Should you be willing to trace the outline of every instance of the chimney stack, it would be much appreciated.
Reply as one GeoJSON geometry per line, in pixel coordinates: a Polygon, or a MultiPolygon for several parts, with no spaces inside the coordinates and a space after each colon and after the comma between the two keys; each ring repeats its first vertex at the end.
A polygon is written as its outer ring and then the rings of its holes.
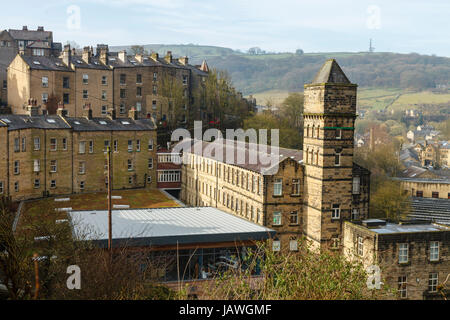
{"type": "Polygon", "coordinates": [[[91,51],[91,47],[87,47],[89,46],[85,47],[84,47],[82,56],[82,60],[86,63],[89,64],[91,63],[92,52],[91,51]]]}
{"type": "Polygon", "coordinates": [[[62,117],[66,117],[67,115],[67,111],[64,107],[64,104],[60,101],[58,104],[57,115],[62,117]]]}
{"type": "Polygon", "coordinates": [[[151,57],[154,61],[158,61],[159,58],[159,54],[157,52],[153,52],[151,53],[151,57]]]}
{"type": "Polygon", "coordinates": [[[23,30],[22,28],[23,31],[28,31],[28,30],[27,26],[23,26],[23,30]]]}
{"type": "Polygon", "coordinates": [[[181,57],[178,59],[181,64],[186,66],[187,64],[188,66],[188,57],[186,56],[182,57],[181,57]]]}
{"type": "Polygon", "coordinates": [[[118,54],[119,61],[120,59],[122,62],[126,62],[127,56],[126,50],[122,50],[124,51],[120,51],[118,54]]]}
{"type": "Polygon", "coordinates": [[[108,111],[108,118],[112,120],[115,120],[116,118],[116,111],[114,107],[110,107],[108,111]]]}
{"type": "Polygon", "coordinates": [[[136,60],[141,63],[143,62],[143,55],[141,54],[136,54],[135,57],[136,60]]]}
{"type": "Polygon", "coordinates": [[[132,107],[129,111],[129,118],[135,120],[139,119],[138,118],[138,112],[135,107],[132,107]]]}
{"type": "Polygon", "coordinates": [[[38,116],[39,114],[39,108],[37,105],[37,100],[35,99],[28,99],[28,101],[27,112],[29,116],[38,116]]]}
{"type": "Polygon", "coordinates": [[[92,104],[88,103],[84,105],[83,110],[83,117],[84,117],[88,120],[92,120],[92,112],[91,105],[92,104]]]}
{"type": "Polygon", "coordinates": [[[71,57],[72,54],[69,43],[68,45],[65,45],[64,48],[62,55],[62,60],[65,65],[69,67],[70,67],[71,57]]]}
{"type": "Polygon", "coordinates": [[[44,27],[42,26],[38,26],[37,31],[44,31],[44,27]]]}
{"type": "Polygon", "coordinates": [[[96,55],[98,56],[101,63],[105,65],[108,65],[109,63],[109,49],[108,45],[102,44],[98,44],[97,47],[96,51],[96,55]]]}
{"type": "Polygon", "coordinates": [[[167,63],[172,63],[172,53],[171,51],[167,51],[167,53],[165,57],[166,58],[164,58],[167,63]]]}

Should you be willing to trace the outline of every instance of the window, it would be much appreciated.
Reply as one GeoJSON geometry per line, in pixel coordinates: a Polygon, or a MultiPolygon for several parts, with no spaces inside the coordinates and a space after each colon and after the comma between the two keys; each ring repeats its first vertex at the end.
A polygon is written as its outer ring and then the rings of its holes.
{"type": "Polygon", "coordinates": [[[64,93],[63,96],[63,103],[65,104],[69,104],[70,102],[70,98],[68,93],[64,93]]]}
{"type": "Polygon", "coordinates": [[[338,204],[333,204],[332,207],[332,213],[331,218],[334,219],[340,219],[340,205],[338,204]]]}
{"type": "Polygon", "coordinates": [[[294,224],[294,225],[298,224],[298,211],[292,211],[290,214],[290,224],[294,224]]]}
{"type": "Polygon", "coordinates": [[[50,151],[56,151],[57,149],[57,139],[55,138],[51,138],[50,141],[50,151]]]}
{"type": "Polygon", "coordinates": [[[276,179],[275,178],[274,187],[274,191],[273,195],[276,196],[281,196],[282,194],[282,179],[280,178],[276,179]]]}
{"type": "Polygon", "coordinates": [[[103,85],[107,85],[107,76],[102,76],[101,84],[103,85]]]}
{"type": "Polygon", "coordinates": [[[431,293],[437,292],[438,278],[438,273],[431,273],[429,274],[428,291],[431,293]]]}
{"type": "Polygon", "coordinates": [[[56,173],[57,171],[57,160],[51,160],[50,163],[50,172],[52,173],[56,173]]]}
{"type": "Polygon", "coordinates": [[[273,225],[281,225],[282,223],[282,219],[281,212],[277,211],[275,212],[273,212],[273,225]]]}
{"type": "Polygon", "coordinates": [[[292,195],[299,195],[300,193],[300,179],[292,179],[292,195]]]}
{"type": "Polygon", "coordinates": [[[40,188],[40,180],[39,179],[35,179],[34,182],[34,188],[36,189],[40,188]]]}
{"type": "Polygon", "coordinates": [[[133,171],[133,163],[131,159],[128,159],[127,163],[128,165],[128,171],[133,171]]]}
{"type": "Polygon", "coordinates": [[[334,161],[335,166],[339,166],[340,164],[340,157],[341,157],[340,153],[337,153],[336,151],[335,158],[335,163],[334,161]]]}
{"type": "Polygon", "coordinates": [[[20,139],[18,138],[14,138],[14,152],[20,152],[20,139]]]}
{"type": "Polygon", "coordinates": [[[335,131],[335,135],[336,139],[341,139],[342,137],[342,130],[340,129],[336,129],[335,131]]]}
{"type": "Polygon", "coordinates": [[[120,106],[119,110],[120,114],[125,114],[126,112],[125,104],[122,102],[120,105],[120,106]]]}
{"type": "Polygon", "coordinates": [[[0,194],[3,194],[4,192],[4,188],[3,183],[4,182],[0,181],[0,194]]]}
{"type": "Polygon", "coordinates": [[[104,104],[101,108],[101,112],[102,116],[106,116],[107,114],[107,106],[105,105],[104,104]]]}
{"type": "Polygon", "coordinates": [[[437,241],[431,241],[430,244],[430,261],[439,261],[439,242],[437,241]]]}
{"type": "Polygon", "coordinates": [[[360,177],[353,177],[353,184],[352,193],[355,194],[360,194],[360,177]]]}
{"type": "Polygon", "coordinates": [[[358,220],[359,216],[359,209],[355,208],[353,208],[352,211],[351,220],[358,220]]]}
{"type": "Polygon", "coordinates": [[[432,192],[432,198],[439,198],[439,192],[432,192]]]}
{"type": "Polygon", "coordinates": [[[131,176],[129,176],[128,180],[129,184],[133,184],[133,177],[131,176]]]}
{"type": "Polygon", "coordinates": [[[399,246],[399,263],[407,263],[408,261],[408,244],[406,243],[400,243],[399,246]]]}
{"type": "Polygon", "coordinates": [[[47,88],[48,88],[48,77],[42,77],[42,87],[47,88]]]}
{"type": "Polygon", "coordinates": [[[104,140],[104,150],[105,152],[109,150],[108,149],[110,146],[110,141],[108,140],[104,140]]]}
{"type": "Polygon", "coordinates": [[[278,240],[273,240],[272,246],[272,250],[275,252],[279,252],[281,248],[281,242],[278,240]]]}
{"type": "Polygon", "coordinates": [[[7,88],[7,80],[3,80],[3,84],[2,88],[6,90],[7,88]]]}
{"type": "Polygon", "coordinates": [[[126,98],[126,89],[120,89],[120,98],[124,98],[122,99],[126,98]]]}
{"type": "Polygon", "coordinates": [[[357,242],[357,255],[362,257],[364,252],[364,241],[363,237],[359,236],[358,235],[357,242]]]}
{"type": "Polygon", "coordinates": [[[33,49],[32,51],[32,55],[35,56],[44,56],[45,54],[44,49],[33,49]]]}
{"type": "Polygon", "coordinates": [[[40,139],[39,137],[35,137],[34,140],[34,149],[35,151],[39,151],[40,149],[40,139]]]}
{"type": "Polygon", "coordinates": [[[56,188],[56,180],[51,180],[50,187],[51,188],[56,188]]]}
{"type": "Polygon", "coordinates": [[[188,83],[188,76],[187,75],[183,75],[183,85],[187,85],[188,83]]]}
{"type": "Polygon", "coordinates": [[[157,93],[157,86],[155,85],[153,85],[153,90],[152,91],[155,96],[157,93]]]}
{"type": "Polygon", "coordinates": [[[83,99],[88,99],[89,96],[88,91],[89,90],[83,90],[82,95],[83,99]]]}
{"type": "Polygon", "coordinates": [[[125,85],[126,81],[126,75],[124,74],[120,74],[120,83],[121,85],[125,85]]]}
{"type": "Polygon", "coordinates": [[[153,75],[153,81],[157,81],[157,76],[158,76],[157,72],[154,72],[153,75]]]}
{"type": "Polygon", "coordinates": [[[133,141],[132,140],[128,140],[128,152],[132,152],[133,150],[133,141]]]}
{"type": "Polygon", "coordinates": [[[47,103],[48,99],[48,93],[42,93],[41,98],[42,96],[42,101],[45,105],[47,103]]]}
{"type": "Polygon", "coordinates": [[[63,88],[67,88],[66,89],[70,87],[70,84],[69,77],[63,77],[63,88]]]}
{"type": "Polygon", "coordinates": [[[102,100],[107,100],[107,91],[106,90],[102,90],[102,100]]]}
{"type": "Polygon", "coordinates": [[[67,138],[63,138],[62,141],[62,148],[63,150],[67,150],[67,138]]]}
{"type": "Polygon", "coordinates": [[[88,84],[89,79],[89,75],[87,74],[83,74],[82,76],[82,80],[83,84],[88,84]]]}
{"type": "Polygon", "coordinates": [[[148,161],[148,168],[149,170],[153,169],[153,158],[149,158],[148,161]]]}
{"type": "Polygon", "coordinates": [[[136,82],[137,84],[141,84],[142,82],[142,75],[141,74],[137,74],[136,77],[136,82]]]}
{"type": "Polygon", "coordinates": [[[152,180],[152,177],[151,176],[147,176],[147,183],[150,184],[151,184],[152,180]]]}
{"type": "Polygon", "coordinates": [[[89,141],[89,153],[93,153],[94,151],[94,143],[91,139],[91,141],[89,141]]]}
{"type": "Polygon", "coordinates": [[[82,141],[80,142],[79,143],[79,154],[84,154],[85,152],[86,142],[82,141]]]}
{"type": "Polygon", "coordinates": [[[152,109],[155,110],[157,109],[157,102],[158,101],[154,100],[152,102],[152,109]]]}
{"type": "Polygon", "coordinates": [[[83,191],[85,188],[85,182],[84,181],[80,181],[80,191],[83,191]]]}
{"type": "Polygon", "coordinates": [[[84,161],[80,161],[79,164],[79,174],[85,174],[85,170],[86,168],[85,163],[84,161]]]}
{"type": "Polygon", "coordinates": [[[141,145],[140,140],[136,140],[136,151],[139,152],[141,151],[141,145]]]}
{"type": "Polygon", "coordinates": [[[14,160],[14,174],[20,174],[20,161],[16,160],[15,162],[14,160]]]}
{"type": "Polygon", "coordinates": [[[38,159],[34,159],[33,168],[33,172],[40,172],[40,160],[38,159]]]}
{"type": "Polygon", "coordinates": [[[296,239],[291,239],[289,245],[290,247],[290,251],[298,251],[298,243],[296,239]]]}
{"type": "Polygon", "coordinates": [[[142,87],[137,87],[136,90],[136,95],[137,97],[141,97],[142,95],[142,87]]]}
{"type": "Polygon", "coordinates": [[[136,102],[136,109],[139,113],[142,109],[142,105],[141,102],[136,102]]]}
{"type": "Polygon", "coordinates": [[[153,139],[149,139],[148,146],[148,150],[153,150],[153,139]]]}
{"type": "Polygon", "coordinates": [[[14,188],[15,192],[19,192],[19,182],[16,181],[14,184],[14,188]]]}
{"type": "Polygon", "coordinates": [[[114,152],[118,152],[118,140],[114,140],[113,145],[114,152]]]}
{"type": "Polygon", "coordinates": [[[419,189],[416,193],[416,197],[423,197],[423,191],[419,191],[419,189]]]}
{"type": "Polygon", "coordinates": [[[407,298],[407,277],[405,276],[400,276],[402,277],[398,277],[398,290],[400,298],[407,298]]]}

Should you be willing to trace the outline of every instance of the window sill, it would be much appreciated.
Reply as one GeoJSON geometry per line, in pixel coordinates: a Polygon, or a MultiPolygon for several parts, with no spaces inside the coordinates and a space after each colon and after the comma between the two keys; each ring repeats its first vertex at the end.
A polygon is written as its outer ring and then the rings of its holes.
{"type": "Polygon", "coordinates": [[[273,198],[279,198],[283,197],[283,195],[272,195],[273,198]]]}
{"type": "Polygon", "coordinates": [[[409,262],[398,262],[398,265],[403,267],[404,266],[408,266],[412,264],[408,261],[409,262]]]}
{"type": "Polygon", "coordinates": [[[274,225],[272,223],[272,227],[281,227],[284,225],[280,224],[274,225]]]}
{"type": "Polygon", "coordinates": [[[289,196],[294,197],[300,197],[300,194],[292,194],[289,196]]]}
{"type": "Polygon", "coordinates": [[[428,258],[428,262],[432,264],[439,264],[441,262],[439,258],[439,260],[429,260],[428,258]]]}

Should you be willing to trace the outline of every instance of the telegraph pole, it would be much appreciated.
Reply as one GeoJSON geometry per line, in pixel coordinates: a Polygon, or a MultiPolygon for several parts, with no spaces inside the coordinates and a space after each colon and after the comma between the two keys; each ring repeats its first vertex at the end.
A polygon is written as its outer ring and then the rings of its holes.
{"type": "Polygon", "coordinates": [[[111,167],[111,149],[109,145],[107,148],[107,168],[108,194],[108,248],[110,252],[111,257],[112,255],[112,198],[111,167]]]}

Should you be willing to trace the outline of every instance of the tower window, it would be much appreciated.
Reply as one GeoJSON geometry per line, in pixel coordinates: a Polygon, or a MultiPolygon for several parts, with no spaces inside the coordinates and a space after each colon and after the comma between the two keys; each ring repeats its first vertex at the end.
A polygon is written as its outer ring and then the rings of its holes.
{"type": "Polygon", "coordinates": [[[333,204],[332,207],[332,214],[331,218],[334,219],[340,219],[340,205],[338,204],[333,204]]]}
{"type": "Polygon", "coordinates": [[[334,160],[335,166],[339,166],[340,164],[340,157],[341,157],[340,153],[336,153],[335,156],[335,162],[334,160]]]}

